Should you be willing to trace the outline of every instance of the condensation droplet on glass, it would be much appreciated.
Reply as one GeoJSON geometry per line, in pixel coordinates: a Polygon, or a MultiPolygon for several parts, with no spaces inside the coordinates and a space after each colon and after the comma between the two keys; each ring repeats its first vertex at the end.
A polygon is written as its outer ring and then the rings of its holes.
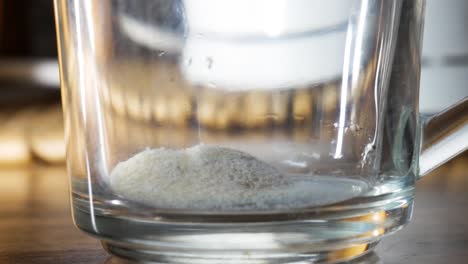
{"type": "Polygon", "coordinates": [[[375,151],[375,145],[372,143],[365,145],[364,151],[361,155],[362,159],[361,164],[363,165],[370,161],[368,161],[368,159],[371,154],[375,151]]]}
{"type": "Polygon", "coordinates": [[[349,129],[353,132],[355,133],[359,133],[362,129],[358,124],[355,124],[353,123],[349,125],[349,129]]]}
{"type": "Polygon", "coordinates": [[[165,55],[167,53],[164,51],[162,51],[158,53],[158,57],[161,57],[165,55]]]}
{"type": "Polygon", "coordinates": [[[187,66],[191,66],[192,62],[192,58],[190,58],[192,57],[188,58],[187,62],[187,66]]]}

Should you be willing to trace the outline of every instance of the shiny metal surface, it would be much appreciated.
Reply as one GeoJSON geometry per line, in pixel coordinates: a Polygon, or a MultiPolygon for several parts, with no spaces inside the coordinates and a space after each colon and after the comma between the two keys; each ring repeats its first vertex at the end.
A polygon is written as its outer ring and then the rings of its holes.
{"type": "Polygon", "coordinates": [[[468,149],[468,97],[467,97],[448,109],[436,115],[427,118],[423,125],[423,139],[422,152],[420,158],[420,174],[422,177],[448,160],[468,149]]]}

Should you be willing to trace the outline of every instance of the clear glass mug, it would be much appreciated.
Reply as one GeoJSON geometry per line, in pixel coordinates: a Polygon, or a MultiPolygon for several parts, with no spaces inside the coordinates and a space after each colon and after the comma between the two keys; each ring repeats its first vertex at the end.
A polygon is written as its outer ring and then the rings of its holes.
{"type": "Polygon", "coordinates": [[[467,99],[437,116],[420,118],[418,110],[420,59],[424,4],[421,0],[382,1],[376,0],[284,0],[280,1],[252,0],[55,0],[63,101],[66,125],[68,171],[71,178],[71,192],[74,222],[80,229],[102,240],[104,248],[111,253],[128,259],[169,263],[239,263],[334,262],[354,258],[373,248],[381,238],[398,230],[411,219],[415,180],[468,147],[467,99]]]}

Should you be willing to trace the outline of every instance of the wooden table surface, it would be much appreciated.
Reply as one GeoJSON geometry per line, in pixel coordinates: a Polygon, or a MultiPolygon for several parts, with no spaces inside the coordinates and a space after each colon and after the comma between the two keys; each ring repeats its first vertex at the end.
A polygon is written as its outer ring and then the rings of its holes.
{"type": "MultiPolygon", "coordinates": [[[[32,165],[27,168],[0,169],[0,263],[12,263],[17,264],[28,263],[52,263],[115,264],[124,262],[110,257],[102,250],[98,241],[83,234],[74,227],[70,218],[68,195],[68,184],[65,169],[61,167],[48,167],[44,165],[32,165]]],[[[408,263],[413,264],[468,263],[468,152],[440,168],[419,182],[417,188],[415,211],[412,223],[402,231],[384,240],[378,247],[375,254],[362,259],[359,263],[376,263],[395,264],[408,263]]]]}

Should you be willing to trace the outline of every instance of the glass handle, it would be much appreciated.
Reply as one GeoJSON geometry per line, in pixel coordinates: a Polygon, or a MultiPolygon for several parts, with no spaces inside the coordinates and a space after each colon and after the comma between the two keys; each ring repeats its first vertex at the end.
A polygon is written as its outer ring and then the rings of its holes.
{"type": "Polygon", "coordinates": [[[423,117],[422,130],[422,142],[421,153],[419,161],[419,173],[420,177],[424,176],[450,159],[461,153],[468,148],[468,97],[465,97],[464,99],[440,113],[429,117],[423,117]]]}

